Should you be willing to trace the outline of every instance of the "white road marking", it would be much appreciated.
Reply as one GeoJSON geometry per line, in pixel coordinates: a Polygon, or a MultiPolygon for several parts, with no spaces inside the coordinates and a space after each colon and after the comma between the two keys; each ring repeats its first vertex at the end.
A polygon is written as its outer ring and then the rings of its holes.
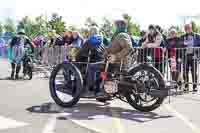
{"type": "Polygon", "coordinates": [[[92,130],[99,133],[106,133],[104,130],[100,129],[97,128],[90,125],[89,127],[88,124],[80,121],[79,120],[75,120],[71,119],[71,121],[80,126],[84,128],[92,130]]]}
{"type": "Polygon", "coordinates": [[[55,132],[56,125],[56,121],[58,114],[55,114],[51,116],[49,120],[48,119],[46,126],[45,124],[45,128],[44,128],[42,133],[55,133],[54,130],[55,132]]]}
{"type": "Polygon", "coordinates": [[[198,127],[189,120],[184,116],[171,107],[170,105],[166,104],[165,103],[165,108],[172,113],[178,118],[184,122],[189,128],[191,128],[194,133],[200,133],[200,128],[198,127]]]}
{"type": "Polygon", "coordinates": [[[8,118],[0,116],[0,130],[3,130],[13,128],[21,127],[29,125],[28,123],[21,122],[8,118]]]}
{"type": "Polygon", "coordinates": [[[113,123],[113,125],[116,130],[116,133],[125,133],[125,130],[121,123],[120,119],[120,115],[115,111],[112,109],[109,110],[111,111],[113,118],[112,117],[113,123]]]}

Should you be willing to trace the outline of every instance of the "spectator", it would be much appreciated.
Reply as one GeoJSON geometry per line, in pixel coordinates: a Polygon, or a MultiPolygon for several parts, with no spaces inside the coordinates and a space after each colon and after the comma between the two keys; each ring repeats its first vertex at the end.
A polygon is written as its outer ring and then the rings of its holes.
{"type": "Polygon", "coordinates": [[[189,71],[191,68],[192,76],[192,80],[194,84],[193,85],[193,91],[196,92],[197,92],[197,85],[194,83],[197,83],[197,62],[193,59],[195,59],[197,55],[196,52],[197,49],[193,49],[196,47],[199,47],[200,45],[200,35],[196,33],[193,32],[192,28],[192,24],[186,24],[184,27],[186,33],[181,37],[181,40],[186,48],[187,48],[185,52],[184,65],[184,81],[186,82],[185,87],[185,91],[188,91],[189,89],[189,84],[188,86],[189,78],[189,71]]]}
{"type": "Polygon", "coordinates": [[[140,39],[138,44],[141,48],[142,44],[143,43],[144,43],[146,39],[146,36],[147,32],[143,30],[143,31],[140,32],[140,39]]]}
{"type": "Polygon", "coordinates": [[[5,47],[5,42],[1,37],[0,40],[0,56],[5,56],[4,53],[5,55],[4,51],[5,47]]]}
{"type": "Polygon", "coordinates": [[[40,62],[42,59],[43,47],[46,42],[45,43],[45,38],[42,36],[38,36],[34,38],[33,41],[32,41],[35,47],[35,52],[36,60],[40,63],[42,62],[40,62]]]}
{"type": "Polygon", "coordinates": [[[73,30],[72,35],[73,40],[70,45],[67,46],[69,50],[69,54],[72,58],[72,61],[75,61],[77,55],[83,44],[83,38],[81,37],[79,32],[75,31],[74,32],[73,30]]]}
{"type": "Polygon", "coordinates": [[[154,27],[158,30],[157,31],[161,33],[162,37],[163,38],[160,46],[163,47],[166,45],[167,33],[165,36],[164,31],[159,25],[157,25],[154,27]]]}
{"type": "MultiPolygon", "coordinates": [[[[147,36],[147,32],[143,30],[143,31],[140,32],[140,39],[138,43],[138,46],[141,47],[142,45],[145,41],[147,36]]],[[[144,54],[144,49],[142,48],[139,48],[138,51],[138,62],[144,63],[142,62],[144,62],[144,58],[145,52],[144,54]]]]}
{"type": "Polygon", "coordinates": [[[177,83],[179,78],[181,70],[181,65],[179,61],[179,60],[182,56],[181,49],[177,49],[177,48],[181,48],[182,47],[180,42],[180,38],[177,36],[177,32],[175,28],[171,28],[169,31],[168,38],[167,36],[166,42],[166,46],[168,53],[168,58],[170,59],[170,63],[169,61],[172,76],[172,80],[176,81],[177,83]]]}
{"type": "MultiPolygon", "coordinates": [[[[156,29],[154,25],[150,25],[148,29],[147,35],[145,40],[142,44],[142,48],[146,48],[148,49],[144,49],[144,57],[151,57],[155,58],[153,59],[155,67],[163,73],[164,72],[164,68],[163,64],[164,65],[162,61],[162,57],[163,51],[160,47],[163,40],[161,33],[156,29]]],[[[145,60],[147,60],[146,58],[145,60]]]]}

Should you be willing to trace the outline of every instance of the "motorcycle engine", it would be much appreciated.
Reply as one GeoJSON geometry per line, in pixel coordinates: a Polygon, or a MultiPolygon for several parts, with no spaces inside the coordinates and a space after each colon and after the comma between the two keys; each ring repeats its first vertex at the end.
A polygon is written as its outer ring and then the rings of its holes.
{"type": "Polygon", "coordinates": [[[106,93],[111,94],[113,94],[117,92],[118,90],[118,85],[117,81],[105,81],[104,85],[104,89],[106,93]]]}

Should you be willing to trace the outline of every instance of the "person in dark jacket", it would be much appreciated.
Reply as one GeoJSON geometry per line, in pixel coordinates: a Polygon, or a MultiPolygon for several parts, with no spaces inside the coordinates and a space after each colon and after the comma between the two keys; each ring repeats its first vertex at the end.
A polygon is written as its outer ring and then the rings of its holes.
{"type": "MultiPolygon", "coordinates": [[[[101,91],[100,88],[101,79],[98,77],[100,77],[97,72],[97,69],[98,71],[100,66],[99,63],[102,62],[103,62],[104,58],[105,45],[103,43],[103,37],[99,34],[98,29],[98,27],[94,26],[90,28],[89,35],[87,39],[83,45],[80,50],[77,54],[76,59],[77,62],[86,62],[95,63],[93,64],[89,64],[88,67],[87,78],[89,90],[88,91],[85,95],[84,93],[84,97],[89,97],[94,95],[95,94],[96,96],[99,95],[100,91],[101,91]],[[91,92],[94,91],[95,93],[91,92]],[[89,59],[91,60],[88,60],[89,59]]],[[[82,67],[80,66],[79,66],[80,68],[82,67]]]]}
{"type": "Polygon", "coordinates": [[[166,46],[165,46],[167,49],[168,54],[168,58],[170,59],[169,63],[170,67],[170,69],[172,76],[172,80],[174,80],[174,81],[178,82],[181,70],[181,64],[180,59],[182,59],[183,54],[181,53],[182,49],[179,49],[183,47],[182,43],[181,45],[180,37],[177,36],[177,32],[175,28],[170,28],[169,31],[168,36],[166,40],[166,46]]]}
{"type": "MultiPolygon", "coordinates": [[[[15,69],[16,71],[15,79],[19,79],[19,73],[21,68],[21,64],[23,61],[23,60],[25,53],[25,48],[30,48],[33,54],[34,50],[34,48],[32,43],[29,38],[25,35],[25,31],[22,29],[21,28],[18,32],[18,34],[14,37],[13,38],[11,41],[10,46],[12,52],[11,53],[12,57],[11,55],[11,69],[12,67],[11,75],[11,79],[14,79],[15,69]]],[[[24,67],[24,64],[23,65],[24,67]]],[[[24,73],[24,70],[23,71],[24,73]]]]}
{"type": "Polygon", "coordinates": [[[188,91],[189,89],[189,84],[188,86],[189,78],[189,71],[191,68],[192,75],[193,87],[193,91],[196,92],[197,92],[197,84],[196,86],[197,80],[197,61],[195,61],[195,58],[197,58],[197,52],[200,51],[196,48],[199,47],[200,47],[200,35],[196,33],[193,32],[192,28],[192,24],[186,24],[184,28],[186,33],[182,36],[181,35],[181,40],[184,45],[186,48],[184,59],[184,81],[186,82],[185,87],[185,91],[188,91]]]}

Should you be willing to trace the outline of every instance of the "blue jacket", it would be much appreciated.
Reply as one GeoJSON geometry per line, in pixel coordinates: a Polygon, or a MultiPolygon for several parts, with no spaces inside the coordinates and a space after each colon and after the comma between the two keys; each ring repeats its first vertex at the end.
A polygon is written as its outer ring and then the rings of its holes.
{"type": "Polygon", "coordinates": [[[83,43],[83,39],[80,37],[76,38],[78,39],[73,39],[72,43],[71,44],[72,46],[78,48],[82,48],[83,43]]]}
{"type": "MultiPolygon", "coordinates": [[[[193,47],[200,47],[200,35],[196,33],[191,33],[190,36],[191,34],[194,38],[194,43],[193,47]]],[[[184,46],[184,37],[185,39],[188,35],[189,34],[184,34],[186,35],[181,36],[181,41],[184,46]]],[[[186,45],[185,47],[187,47],[186,45]]]]}

